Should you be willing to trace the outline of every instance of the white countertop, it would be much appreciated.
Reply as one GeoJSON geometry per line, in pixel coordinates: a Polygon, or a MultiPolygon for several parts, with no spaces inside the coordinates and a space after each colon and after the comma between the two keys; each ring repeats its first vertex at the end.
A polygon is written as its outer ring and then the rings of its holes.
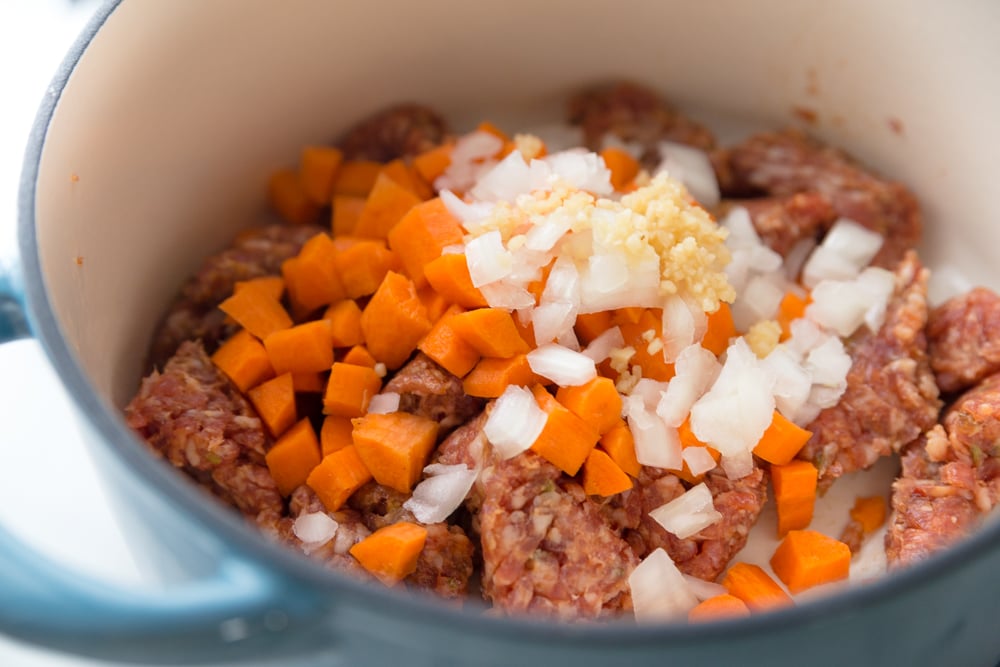
{"type": "MultiPolygon", "coordinates": [[[[0,346],[0,452],[0,524],[54,559],[89,574],[128,585],[142,583],[142,577],[111,514],[76,426],[76,418],[64,391],[37,341],[25,340],[0,346]]],[[[17,187],[26,140],[44,90],[72,42],[100,3],[94,0],[3,0],[0,4],[0,78],[4,88],[0,148],[0,257],[10,256],[15,240],[17,187]]],[[[93,667],[99,663],[53,653],[11,642],[0,635],[0,665],[7,667],[93,667]]]]}

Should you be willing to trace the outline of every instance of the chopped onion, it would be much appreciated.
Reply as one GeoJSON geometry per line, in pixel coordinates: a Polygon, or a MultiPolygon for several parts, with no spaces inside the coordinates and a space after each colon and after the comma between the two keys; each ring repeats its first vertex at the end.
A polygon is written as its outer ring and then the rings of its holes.
{"type": "Polygon", "coordinates": [[[800,365],[799,361],[786,345],[779,345],[760,363],[775,376],[774,393],[777,409],[790,420],[796,423],[801,410],[808,400],[812,384],[811,375],[800,365]]]}
{"type": "Polygon", "coordinates": [[[663,381],[657,381],[650,378],[640,378],[629,392],[631,396],[637,396],[641,398],[645,410],[655,410],[662,399],[664,393],[668,387],[668,383],[663,381]]]}
{"type": "Polygon", "coordinates": [[[783,262],[783,268],[786,278],[793,283],[798,282],[799,275],[806,261],[814,250],[817,244],[816,239],[812,237],[808,237],[798,241],[785,256],[783,262]]]}
{"type": "Polygon", "coordinates": [[[604,284],[608,277],[599,272],[595,273],[594,268],[589,263],[581,268],[581,313],[590,313],[627,307],[659,307],[663,304],[660,292],[660,269],[659,260],[654,253],[652,257],[629,264],[627,281],[617,289],[607,290],[604,284]]]}
{"type": "Polygon", "coordinates": [[[621,289],[627,284],[629,276],[629,267],[625,255],[607,253],[594,255],[588,258],[589,270],[591,280],[594,284],[594,288],[603,293],[614,292],[621,289]]]}
{"type": "Polygon", "coordinates": [[[688,574],[682,574],[691,591],[700,602],[716,596],[725,594],[729,591],[723,585],[705,580],[688,574]]]}
{"type": "Polygon", "coordinates": [[[576,310],[572,303],[556,302],[552,303],[545,303],[533,309],[532,314],[532,325],[536,343],[547,343],[557,339],[567,331],[571,331],[576,318],[576,310]]]}
{"type": "Polygon", "coordinates": [[[861,272],[857,279],[857,283],[862,286],[873,295],[873,304],[865,314],[865,323],[871,332],[877,332],[884,322],[888,302],[895,288],[895,277],[892,272],[878,267],[868,267],[861,272]]]}
{"type": "Polygon", "coordinates": [[[721,367],[715,355],[698,344],[693,344],[681,351],[675,363],[675,375],[671,378],[663,395],[656,407],[656,411],[668,426],[679,427],[683,422],[694,404],[718,377],[721,367]]]}
{"type": "Polygon", "coordinates": [[[466,258],[472,283],[477,288],[504,278],[511,273],[513,266],[513,259],[511,254],[504,246],[499,231],[493,230],[470,240],[466,245],[466,258]]]}
{"type": "Polygon", "coordinates": [[[292,526],[293,532],[298,539],[302,541],[305,547],[314,549],[328,542],[335,536],[339,526],[337,522],[327,514],[323,512],[313,512],[299,515],[295,520],[292,526]]]}
{"type": "Polygon", "coordinates": [[[427,476],[414,489],[411,497],[402,506],[412,512],[417,520],[425,524],[439,523],[447,519],[462,503],[468,494],[477,476],[477,471],[460,464],[453,465],[431,464],[424,468],[424,472],[427,476]]]}
{"type": "Polygon", "coordinates": [[[580,278],[578,269],[572,258],[565,256],[559,256],[553,263],[540,299],[540,303],[555,302],[565,302],[578,307],[580,302],[580,278]]]}
{"type": "Polygon", "coordinates": [[[696,402],[690,412],[690,425],[695,436],[703,442],[712,446],[725,456],[734,456],[742,452],[749,453],[757,443],[772,420],[775,403],[773,392],[774,377],[761,364],[744,339],[740,337],[728,348],[726,361],[711,389],[696,402]]]}
{"type": "Polygon", "coordinates": [[[802,271],[802,283],[811,289],[824,280],[852,280],[875,257],[883,243],[883,236],[849,219],[841,218],[833,225],[820,244],[808,259],[802,271]]]}
{"type": "Polygon", "coordinates": [[[625,343],[620,327],[615,326],[606,330],[592,340],[588,346],[583,350],[583,354],[590,357],[596,364],[608,358],[613,350],[623,348],[625,343]]]}
{"type": "Polygon", "coordinates": [[[825,328],[835,330],[839,336],[848,337],[864,322],[866,313],[875,305],[873,295],[855,281],[823,280],[814,287],[811,293],[812,302],[806,308],[806,316],[825,328]]]}
{"type": "Polygon", "coordinates": [[[683,467],[682,449],[676,429],[669,428],[655,412],[646,409],[641,398],[637,396],[629,396],[624,404],[628,425],[633,437],[637,461],[641,464],[671,470],[679,470],[683,467]]]}
{"type": "Polygon", "coordinates": [[[519,195],[528,193],[537,187],[532,181],[532,173],[522,154],[515,149],[476,181],[476,185],[468,192],[474,199],[482,201],[500,201],[513,202],[519,195]]]}
{"type": "Polygon", "coordinates": [[[467,231],[471,232],[480,228],[483,221],[490,217],[494,207],[492,203],[481,202],[467,203],[449,190],[443,188],[439,194],[442,202],[452,215],[459,219],[467,231]]]}
{"type": "Polygon", "coordinates": [[[581,352],[581,346],[573,328],[569,327],[562,332],[556,339],[556,343],[575,352],[581,352]]]}
{"type": "Polygon", "coordinates": [[[533,372],[561,386],[578,386],[584,384],[597,376],[595,362],[582,353],[554,343],[546,343],[528,353],[527,360],[533,372]]]}
{"type": "Polygon", "coordinates": [[[547,415],[538,405],[530,391],[517,385],[509,385],[495,402],[484,427],[484,434],[502,458],[510,458],[530,448],[541,433],[547,421],[547,415]]]}
{"type": "Polygon", "coordinates": [[[665,171],[673,177],[681,181],[694,198],[706,208],[712,208],[720,202],[720,191],[714,170],[707,154],[699,149],[685,144],[662,141],[658,145],[661,161],[655,172],[665,171]]]}
{"type": "Polygon", "coordinates": [[[570,229],[573,221],[571,217],[560,209],[533,224],[526,234],[525,248],[548,253],[554,248],[556,244],[570,229]]]}
{"type": "Polygon", "coordinates": [[[696,446],[684,447],[682,453],[683,460],[687,465],[691,475],[697,477],[715,468],[717,464],[707,447],[696,446]]]}
{"type": "Polygon", "coordinates": [[[722,514],[715,509],[711,493],[706,484],[700,483],[673,500],[649,512],[649,516],[662,526],[666,530],[680,539],[686,539],[722,519],[722,514]]]}
{"type": "Polygon", "coordinates": [[[732,314],[735,327],[739,331],[746,331],[757,322],[771,319],[776,315],[786,290],[775,281],[776,274],[754,275],[747,282],[743,291],[732,307],[732,314]]]}
{"type": "Polygon", "coordinates": [[[610,179],[610,172],[600,156],[582,149],[572,149],[546,156],[543,160],[551,169],[555,177],[578,189],[587,191],[597,195],[607,195],[612,193],[613,189],[610,179]]]}
{"type": "Polygon", "coordinates": [[[515,310],[529,308],[535,304],[535,297],[523,287],[511,284],[503,280],[479,286],[480,291],[490,307],[501,308],[509,310],[515,310]]]}
{"type": "Polygon", "coordinates": [[[399,411],[400,395],[395,392],[384,392],[373,396],[370,400],[368,408],[368,412],[374,414],[385,414],[399,411]]]}
{"type": "Polygon", "coordinates": [[[684,616],[698,603],[698,599],[688,585],[684,577],[663,548],[657,548],[651,553],[633,570],[628,579],[636,621],[640,623],[661,621],[684,616]]]}
{"type": "Polygon", "coordinates": [[[747,450],[739,450],[735,454],[729,455],[723,455],[721,458],[721,465],[728,478],[732,480],[740,479],[752,473],[754,465],[751,451],[747,450]]]}

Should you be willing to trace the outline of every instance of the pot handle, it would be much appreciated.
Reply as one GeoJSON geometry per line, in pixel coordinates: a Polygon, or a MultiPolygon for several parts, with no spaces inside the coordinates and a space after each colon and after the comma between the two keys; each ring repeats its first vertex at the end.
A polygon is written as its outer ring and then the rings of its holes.
{"type": "MultiPolygon", "coordinates": [[[[316,595],[296,587],[263,568],[230,553],[206,553],[206,559],[216,567],[198,578],[168,587],[139,590],[98,580],[52,561],[0,526],[0,632],[13,638],[52,649],[97,659],[121,662],[184,664],[221,663],[241,659],[256,660],[279,654],[286,663],[298,653],[317,649],[316,643],[294,639],[312,631],[323,618],[316,595]]],[[[0,343],[31,336],[18,261],[0,256],[0,343]]],[[[323,655],[328,665],[341,664],[335,653],[323,655]]],[[[329,633],[322,633],[327,651],[334,650],[329,633]]]]}

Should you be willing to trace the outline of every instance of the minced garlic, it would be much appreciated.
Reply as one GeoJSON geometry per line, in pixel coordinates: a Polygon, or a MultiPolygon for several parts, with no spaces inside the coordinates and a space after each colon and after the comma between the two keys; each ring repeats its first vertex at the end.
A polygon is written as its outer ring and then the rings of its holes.
{"type": "Polygon", "coordinates": [[[516,134],[513,141],[515,147],[522,155],[526,161],[541,157],[544,151],[545,146],[543,141],[537,136],[530,134],[516,134]]]}
{"type": "Polygon", "coordinates": [[[773,320],[761,320],[752,325],[750,329],[745,336],[747,343],[756,356],[762,359],[769,355],[777,346],[780,340],[781,332],[781,327],[779,323],[773,320]]]}

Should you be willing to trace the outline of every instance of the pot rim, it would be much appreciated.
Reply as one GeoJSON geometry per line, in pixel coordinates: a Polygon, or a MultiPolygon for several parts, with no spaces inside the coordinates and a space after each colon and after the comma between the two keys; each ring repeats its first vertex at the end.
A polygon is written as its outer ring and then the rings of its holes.
{"type": "Polygon", "coordinates": [[[193,492],[193,484],[149,454],[118,413],[98,396],[62,334],[45,290],[35,230],[35,204],[38,177],[47,131],[64,89],[85,51],[123,0],[108,0],[95,14],[67,54],[56,73],[39,108],[27,144],[19,186],[18,209],[18,243],[25,290],[25,300],[34,333],[76,405],[107,447],[141,482],[157,492],[171,508],[189,519],[202,531],[219,536],[236,554],[297,585],[296,594],[311,591],[405,620],[430,627],[445,627],[457,634],[487,635],[495,639],[512,638],[521,643],[565,638],[586,646],[615,644],[621,646],[663,645],[719,640],[780,628],[784,630],[857,611],[924,583],[941,578],[991,550],[1000,550],[1000,521],[989,522],[975,534],[925,561],[854,588],[765,614],[704,624],[673,623],[660,625],[636,625],[627,620],[593,624],[569,624],[531,617],[491,617],[464,612],[426,595],[391,591],[324,568],[315,561],[265,539],[256,529],[217,502],[205,502],[205,495],[193,492]]]}

